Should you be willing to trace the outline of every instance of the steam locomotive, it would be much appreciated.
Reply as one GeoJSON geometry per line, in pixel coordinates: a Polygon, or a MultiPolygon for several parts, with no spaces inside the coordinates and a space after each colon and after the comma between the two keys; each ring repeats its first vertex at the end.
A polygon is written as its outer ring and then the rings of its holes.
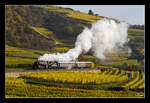
{"type": "Polygon", "coordinates": [[[94,63],[92,62],[79,62],[73,61],[69,62],[65,62],[51,61],[36,61],[35,63],[34,61],[33,69],[66,69],[77,68],[81,69],[79,68],[93,68],[94,67],[94,63]]]}

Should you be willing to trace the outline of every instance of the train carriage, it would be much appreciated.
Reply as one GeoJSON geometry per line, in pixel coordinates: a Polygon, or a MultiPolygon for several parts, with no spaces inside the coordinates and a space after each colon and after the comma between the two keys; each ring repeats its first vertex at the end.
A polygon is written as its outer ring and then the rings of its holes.
{"type": "Polygon", "coordinates": [[[91,62],[78,62],[80,61],[76,62],[78,61],[65,62],[51,61],[36,61],[33,66],[33,69],[65,69],[69,68],[67,69],[76,68],[92,68],[93,67],[93,63],[91,62]]]}

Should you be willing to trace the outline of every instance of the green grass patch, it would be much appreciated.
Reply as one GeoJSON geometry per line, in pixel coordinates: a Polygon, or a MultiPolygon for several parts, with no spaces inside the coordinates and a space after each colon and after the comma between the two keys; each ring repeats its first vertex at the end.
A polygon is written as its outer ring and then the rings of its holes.
{"type": "Polygon", "coordinates": [[[138,63],[137,59],[131,59],[122,61],[112,62],[103,62],[102,64],[102,62],[98,64],[101,65],[106,65],[119,66],[125,64],[123,63],[127,63],[129,65],[138,65],[138,63]]]}
{"type": "Polygon", "coordinates": [[[35,59],[28,59],[17,57],[6,57],[5,62],[5,66],[9,68],[13,68],[22,67],[32,67],[34,62],[37,60],[35,59]]]}
{"type": "Polygon", "coordinates": [[[6,51],[5,62],[6,67],[12,68],[23,67],[32,67],[33,63],[37,60],[38,57],[46,53],[50,53],[52,52],[38,50],[28,49],[15,47],[6,45],[6,47],[5,45],[6,49],[5,53],[6,51]]]}
{"type": "Polygon", "coordinates": [[[11,72],[20,72],[33,71],[32,67],[27,67],[23,68],[24,67],[20,68],[5,68],[5,71],[6,73],[11,72]]]}
{"type": "Polygon", "coordinates": [[[144,29],[135,29],[131,28],[133,29],[129,28],[128,31],[129,35],[138,36],[144,36],[144,29]]]}
{"type": "Polygon", "coordinates": [[[5,54],[6,52],[6,57],[19,57],[30,58],[28,59],[32,58],[31,59],[39,57],[39,56],[44,54],[47,53],[52,53],[48,51],[44,51],[31,49],[20,48],[11,46],[5,45],[5,50],[6,48],[5,54]]]}
{"type": "Polygon", "coordinates": [[[67,52],[69,49],[70,48],[64,47],[54,47],[53,50],[55,52],[67,52]]]}

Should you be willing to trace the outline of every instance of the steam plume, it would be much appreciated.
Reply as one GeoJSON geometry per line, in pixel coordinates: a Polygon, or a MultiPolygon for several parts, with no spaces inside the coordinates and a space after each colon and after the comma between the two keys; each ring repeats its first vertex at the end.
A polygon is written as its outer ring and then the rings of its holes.
{"type": "Polygon", "coordinates": [[[76,60],[81,53],[87,53],[90,49],[94,52],[94,56],[95,56],[100,59],[104,60],[105,58],[104,52],[106,51],[110,52],[114,49],[118,49],[122,47],[127,41],[128,43],[128,35],[127,31],[129,26],[128,25],[128,24],[124,22],[118,23],[112,20],[108,20],[105,19],[101,20],[100,20],[96,23],[92,24],[92,26],[90,29],[86,27],[83,31],[83,32],[79,34],[75,43],[75,47],[74,48],[69,50],[68,52],[64,53],[48,54],[44,54],[44,55],[39,57],[38,60],[49,61],[72,61],[76,60]]]}

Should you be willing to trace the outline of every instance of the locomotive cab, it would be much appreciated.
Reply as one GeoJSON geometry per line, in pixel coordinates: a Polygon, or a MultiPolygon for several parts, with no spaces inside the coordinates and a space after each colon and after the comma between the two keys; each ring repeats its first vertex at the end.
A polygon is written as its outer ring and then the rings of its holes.
{"type": "Polygon", "coordinates": [[[35,61],[33,65],[32,69],[39,69],[39,65],[38,67],[39,63],[38,61],[35,61]]]}

